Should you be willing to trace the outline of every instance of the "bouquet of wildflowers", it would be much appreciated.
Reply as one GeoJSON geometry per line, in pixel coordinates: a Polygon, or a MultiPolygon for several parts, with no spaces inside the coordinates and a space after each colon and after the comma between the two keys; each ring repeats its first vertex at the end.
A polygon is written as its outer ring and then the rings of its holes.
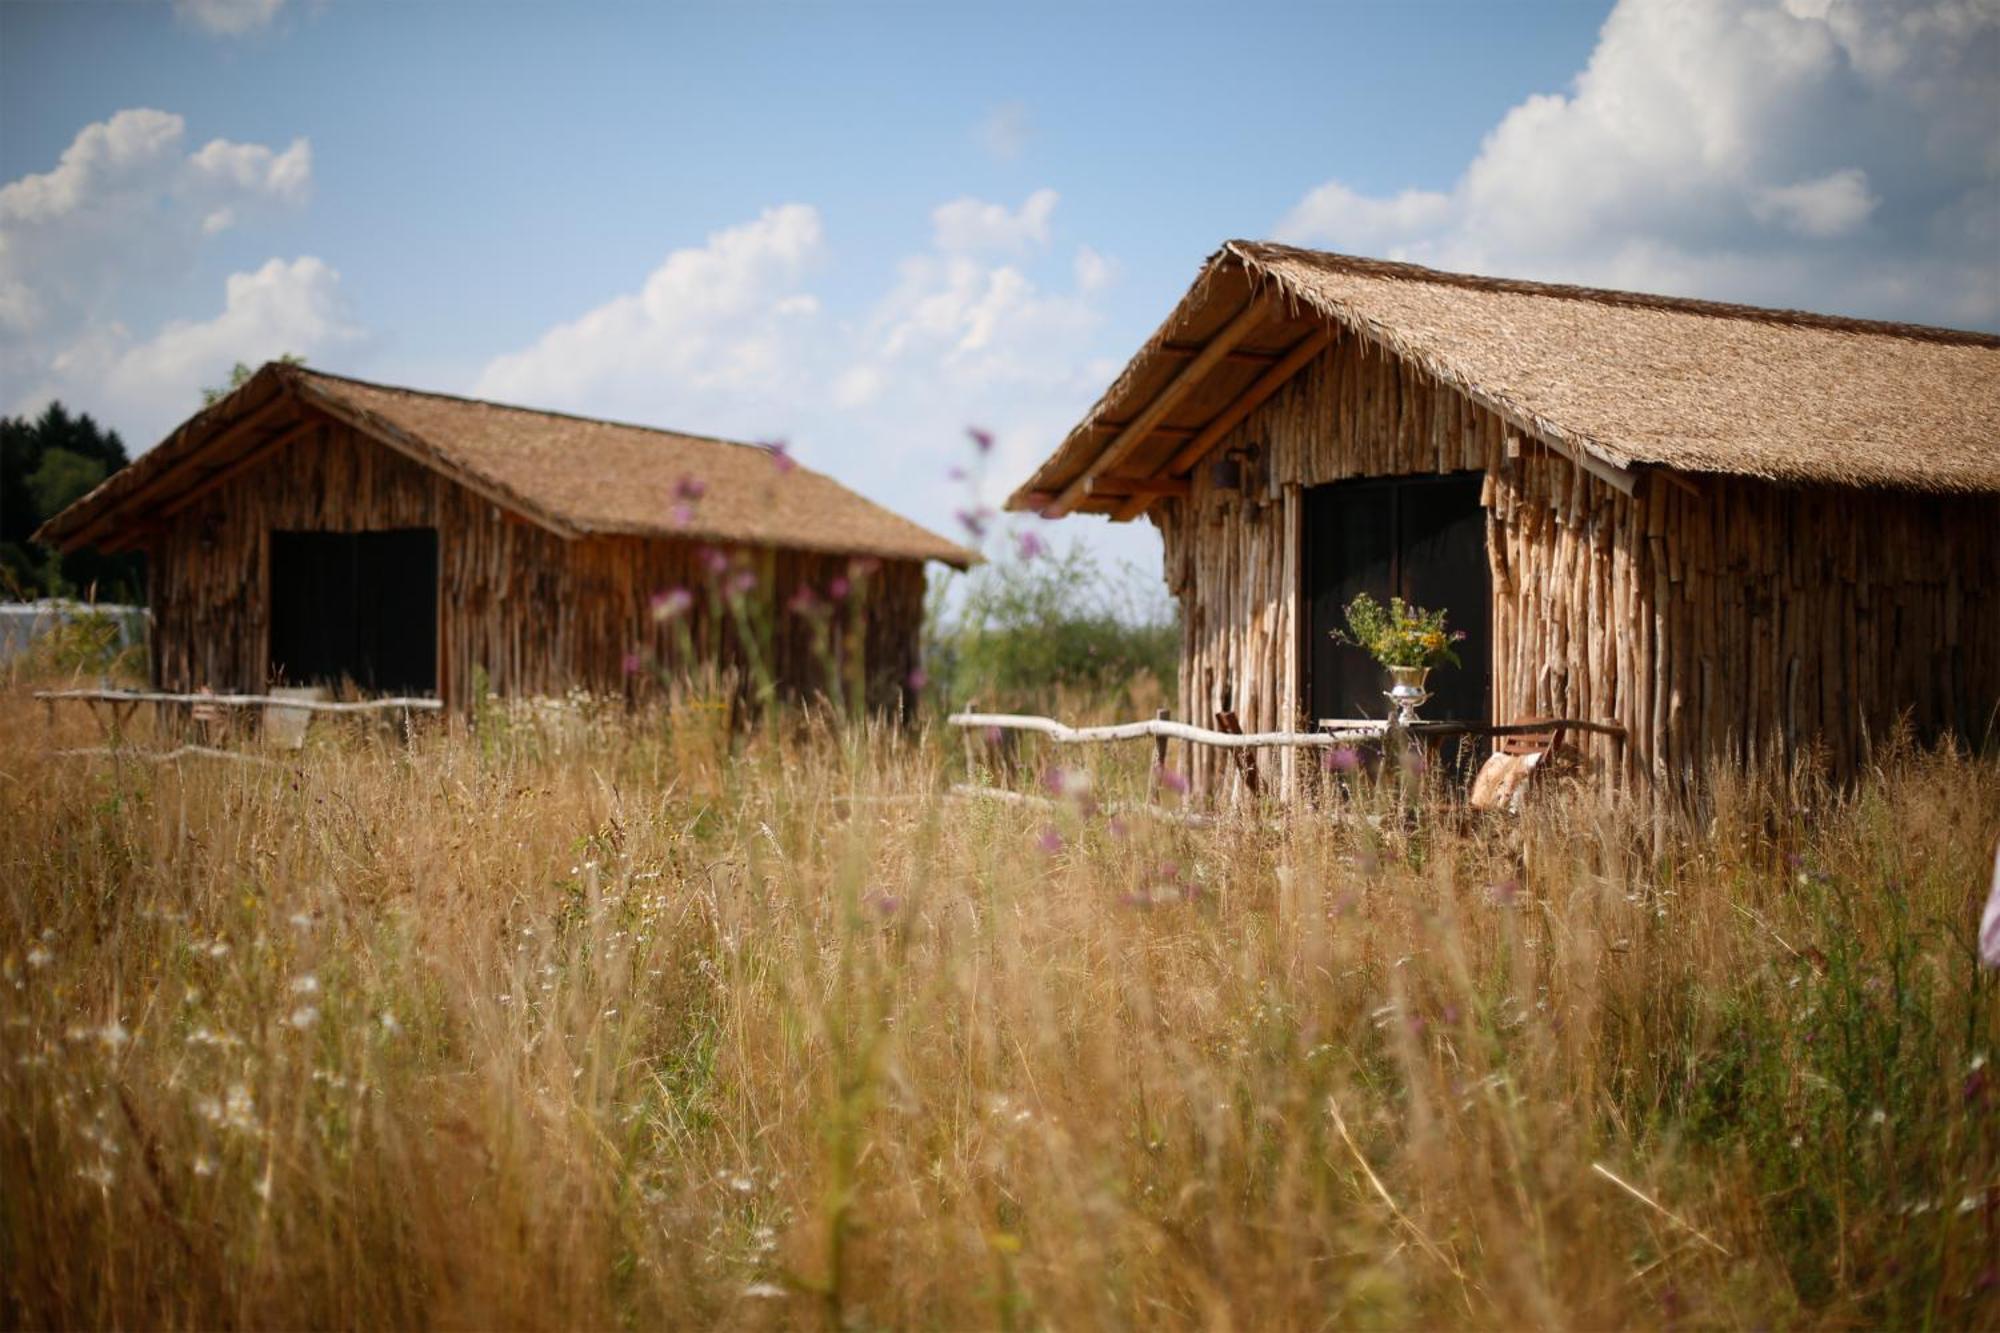
{"type": "Polygon", "coordinates": [[[1442,664],[1461,665],[1453,645],[1466,639],[1465,633],[1447,631],[1445,610],[1432,611],[1406,604],[1399,598],[1391,597],[1386,609],[1365,592],[1354,598],[1346,608],[1347,631],[1331,631],[1336,641],[1366,649],[1383,667],[1434,667],[1442,664]]]}

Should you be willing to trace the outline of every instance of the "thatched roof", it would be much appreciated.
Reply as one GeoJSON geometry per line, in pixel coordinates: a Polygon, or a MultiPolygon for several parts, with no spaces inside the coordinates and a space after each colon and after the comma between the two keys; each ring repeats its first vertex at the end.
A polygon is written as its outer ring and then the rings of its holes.
{"type": "Polygon", "coordinates": [[[1187,454],[1249,397],[1265,396],[1320,351],[1330,325],[1404,358],[1497,412],[1521,430],[1628,489],[1646,468],[1754,476],[1776,481],[1945,492],[2000,492],[2000,336],[1549,284],[1482,278],[1264,243],[1232,241],[1207,262],[1189,293],[1060,447],[1010,499],[1010,508],[1131,513],[1116,495],[1120,485],[1188,473],[1187,454]],[[1099,494],[1093,469],[1118,476],[1099,494]]]}
{"type": "Polygon", "coordinates": [[[160,444],[45,524],[35,537],[66,550],[87,543],[130,546],[147,521],[194,492],[259,462],[311,417],[333,417],[465,485],[513,513],[565,536],[624,534],[945,562],[964,569],[977,555],[848,490],[835,480],[752,445],[376,384],[273,362],[232,393],[188,420],[160,444]]]}

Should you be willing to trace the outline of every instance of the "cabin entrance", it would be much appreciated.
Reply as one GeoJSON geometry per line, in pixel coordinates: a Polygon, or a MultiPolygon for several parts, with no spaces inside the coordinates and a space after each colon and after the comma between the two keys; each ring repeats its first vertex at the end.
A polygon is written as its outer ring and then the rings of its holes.
{"type": "Polygon", "coordinates": [[[432,527],[351,533],[273,531],[270,535],[270,678],[292,684],[339,684],[347,681],[370,693],[418,695],[435,693],[437,684],[438,533],[432,527]]]}
{"type": "Polygon", "coordinates": [[[1390,595],[1429,609],[1446,609],[1449,628],[1468,634],[1456,650],[1464,666],[1437,668],[1429,678],[1433,697],[1421,712],[1427,720],[1491,721],[1491,576],[1486,547],[1486,516],[1480,501],[1483,474],[1477,473],[1356,480],[1307,488],[1303,494],[1302,553],[1305,643],[1300,648],[1310,725],[1329,718],[1381,718],[1387,713],[1385,673],[1364,650],[1334,642],[1330,631],[1345,628],[1345,606],[1364,591],[1385,604],[1390,595]]]}

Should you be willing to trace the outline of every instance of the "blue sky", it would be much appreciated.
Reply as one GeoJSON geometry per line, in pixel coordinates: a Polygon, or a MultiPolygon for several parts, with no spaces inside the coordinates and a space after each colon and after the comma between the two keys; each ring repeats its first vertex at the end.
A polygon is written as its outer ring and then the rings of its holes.
{"type": "MultiPolygon", "coordinates": [[[[1081,412],[1227,236],[1266,236],[1458,267],[1984,327],[2000,322],[2000,6],[1987,0],[1831,5],[1821,0],[1625,0],[1620,4],[881,6],[289,3],[284,0],[8,3],[0,15],[0,410],[25,411],[57,395],[149,446],[237,361],[297,350],[325,369],[714,433],[790,440],[803,459],[922,521],[949,529],[967,423],[999,432],[987,498],[997,499],[1081,412]]],[[[1151,558],[1150,531],[1073,519],[1067,526],[1118,557],[1151,558]]]]}

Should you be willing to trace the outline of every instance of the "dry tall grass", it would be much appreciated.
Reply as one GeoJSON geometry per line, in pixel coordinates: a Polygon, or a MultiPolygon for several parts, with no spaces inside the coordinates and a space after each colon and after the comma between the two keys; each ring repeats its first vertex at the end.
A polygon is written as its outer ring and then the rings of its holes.
{"type": "MultiPolygon", "coordinates": [[[[1320,817],[1189,830],[1065,799],[1055,812],[940,800],[957,752],[937,739],[816,733],[725,742],[694,715],[393,739],[330,735],[284,766],[126,765],[44,757],[40,718],[19,689],[1,697],[0,1311],[10,1326],[1127,1326],[2000,1324],[2000,1125],[1989,1057],[2000,1053],[2000,997],[1971,950],[1978,888],[2000,820],[2000,762],[1899,750],[1857,794],[1739,785],[1659,860],[1634,816],[1589,800],[1549,801],[1522,825],[1470,825],[1442,814],[1387,836],[1320,817]]],[[[1096,776],[1106,798],[1139,781],[1115,765],[1096,776]]]]}

